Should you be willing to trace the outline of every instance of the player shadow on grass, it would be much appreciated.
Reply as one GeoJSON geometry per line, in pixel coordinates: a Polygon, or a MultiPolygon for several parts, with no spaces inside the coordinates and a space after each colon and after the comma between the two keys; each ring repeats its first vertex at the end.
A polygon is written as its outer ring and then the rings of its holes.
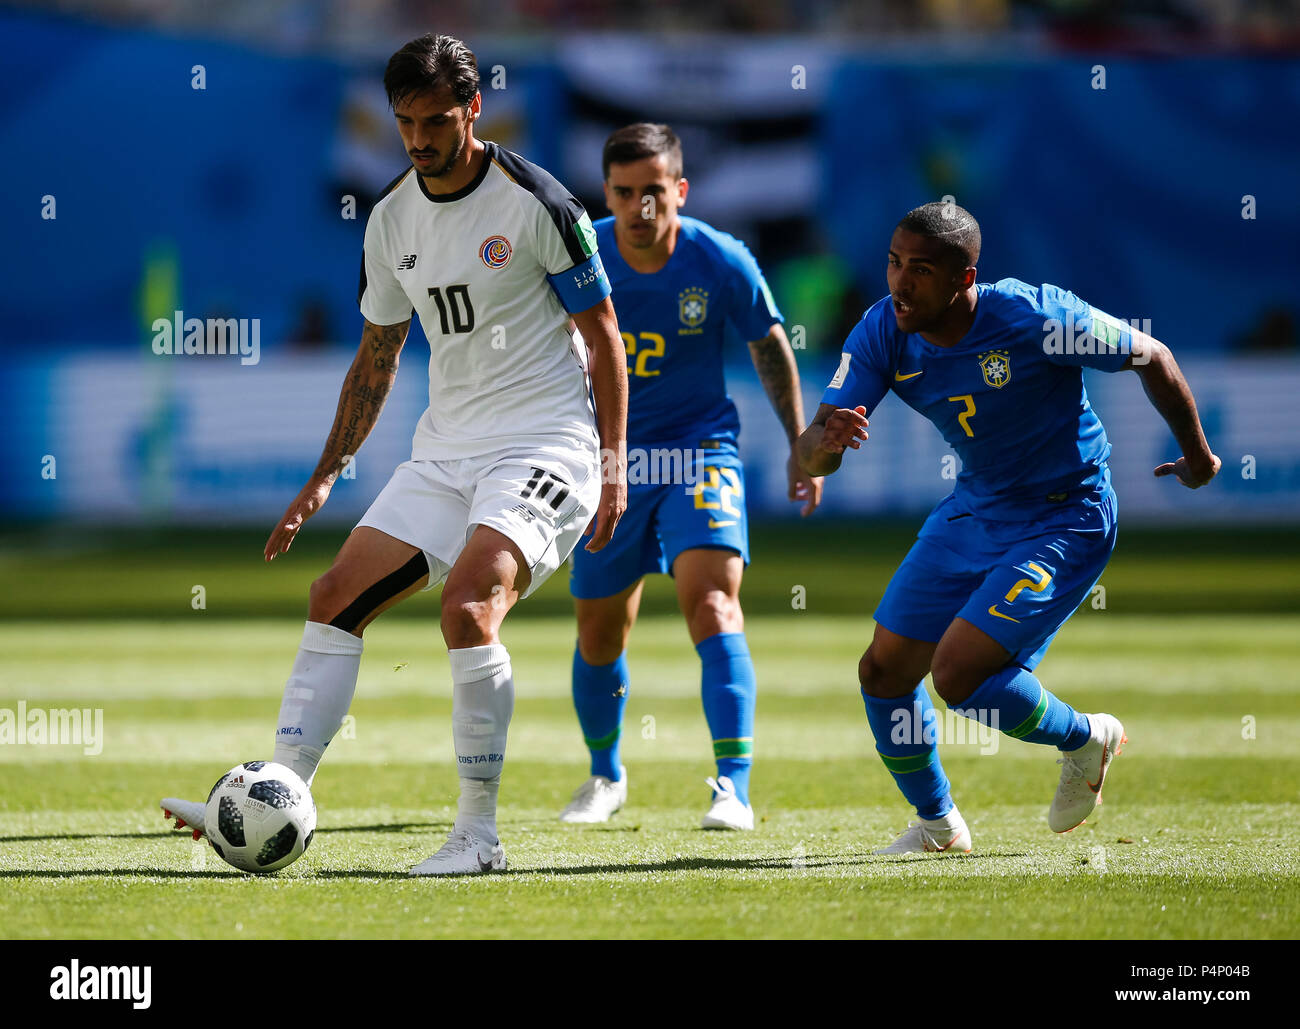
{"type": "Polygon", "coordinates": [[[0,871],[0,879],[97,877],[97,876],[189,879],[243,879],[263,881],[299,881],[328,878],[409,879],[408,871],[360,870],[322,870],[281,876],[274,873],[246,873],[231,867],[223,866],[217,870],[134,868],[38,869],[9,869],[0,871]]]}
{"type": "MultiPolygon", "coordinates": [[[[184,839],[189,832],[188,828],[180,831],[167,829],[159,831],[116,833],[111,832],[89,833],[63,833],[40,835],[12,836],[0,836],[0,843],[37,842],[64,840],[109,839],[146,839],[169,838],[184,839]]],[[[434,822],[404,822],[376,825],[354,826],[344,826],[316,829],[317,835],[350,832],[396,832],[434,830],[448,831],[452,826],[452,822],[447,820],[434,822]]]]}
{"type": "Polygon", "coordinates": [[[801,872],[819,869],[858,865],[871,866],[937,862],[945,866],[980,860],[1028,857],[1028,852],[1004,851],[955,855],[876,855],[868,850],[844,855],[806,855],[793,860],[787,855],[749,858],[683,857],[654,862],[544,867],[528,867],[512,866],[511,871],[521,874],[573,875],[617,873],[723,870],[785,870],[801,872]]]}
{"type": "MultiPolygon", "coordinates": [[[[1008,852],[953,855],[943,858],[920,855],[878,856],[868,852],[844,856],[810,856],[798,858],[796,863],[786,856],[745,858],[684,857],[652,862],[566,866],[530,867],[514,866],[507,875],[540,875],[563,876],[621,873],[766,870],[805,873],[812,870],[861,865],[893,865],[940,861],[944,866],[989,859],[1025,857],[1025,852],[1008,852]]],[[[129,877],[133,876],[184,879],[280,878],[286,880],[341,879],[410,879],[408,871],[352,868],[315,870],[282,877],[257,875],[223,867],[217,870],[136,868],[32,869],[0,869],[0,880],[30,878],[66,878],[100,876],[129,877]]],[[[157,834],[123,834],[145,836],[157,834]]]]}

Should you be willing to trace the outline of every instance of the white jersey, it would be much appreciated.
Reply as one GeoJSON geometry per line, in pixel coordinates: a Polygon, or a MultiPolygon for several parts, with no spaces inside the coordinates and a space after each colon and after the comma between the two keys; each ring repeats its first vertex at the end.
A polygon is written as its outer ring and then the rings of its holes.
{"type": "Polygon", "coordinates": [[[430,344],[429,406],[416,427],[411,455],[415,461],[476,457],[509,447],[566,444],[589,448],[598,441],[588,387],[585,348],[568,329],[568,311],[586,310],[610,294],[590,221],[581,204],[546,171],[488,141],[485,156],[476,178],[456,193],[439,196],[426,193],[423,178],[412,168],[390,185],[372,209],[366,228],[358,302],[364,318],[378,326],[399,323],[417,313],[430,344]]]}

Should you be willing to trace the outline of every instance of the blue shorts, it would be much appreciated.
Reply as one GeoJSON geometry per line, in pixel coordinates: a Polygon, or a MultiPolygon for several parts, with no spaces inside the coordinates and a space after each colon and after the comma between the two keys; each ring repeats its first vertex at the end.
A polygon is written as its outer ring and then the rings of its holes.
{"type": "Polygon", "coordinates": [[[1056,633],[1087,596],[1105,568],[1118,536],[1115,493],[1108,486],[1049,511],[1035,522],[1010,522],[982,519],[952,494],[929,515],[916,541],[889,584],[874,617],[886,629],[904,637],[937,643],[955,617],[965,618],[1012,653],[1011,663],[1032,670],[1042,659],[1056,633]]]}
{"type": "Polygon", "coordinates": [[[581,541],[573,554],[570,585],[574,598],[595,599],[615,595],[650,573],[668,573],[679,553],[692,548],[730,549],[749,562],[743,466],[734,447],[726,445],[716,449],[687,451],[681,474],[675,482],[636,482],[636,467],[630,457],[627,507],[610,542],[598,553],[587,552],[581,541]]]}

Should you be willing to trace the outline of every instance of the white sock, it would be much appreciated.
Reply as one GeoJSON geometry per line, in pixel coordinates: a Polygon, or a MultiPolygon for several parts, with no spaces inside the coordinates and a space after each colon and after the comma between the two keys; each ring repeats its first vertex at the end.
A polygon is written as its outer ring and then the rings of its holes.
{"type": "Polygon", "coordinates": [[[499,843],[495,820],[500,774],[488,778],[460,777],[460,791],[455,829],[472,829],[478,837],[488,842],[499,843]]]}
{"type": "Polygon", "coordinates": [[[507,733],[514,707],[514,685],[509,654],[504,645],[496,644],[449,650],[453,685],[453,737],[461,783],[455,828],[473,830],[479,836],[495,842],[497,838],[495,819],[497,796],[504,759],[507,733]]]}
{"type": "Polygon", "coordinates": [[[339,729],[351,703],[355,691],[363,645],[362,639],[333,626],[308,620],[291,674],[286,684],[278,721],[273,760],[294,770],[310,785],[327,746],[339,729]]]}

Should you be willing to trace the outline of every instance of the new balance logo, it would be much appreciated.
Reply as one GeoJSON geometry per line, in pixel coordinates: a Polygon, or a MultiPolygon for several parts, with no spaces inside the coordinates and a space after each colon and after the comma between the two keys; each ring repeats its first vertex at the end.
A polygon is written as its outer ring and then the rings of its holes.
{"type": "Polygon", "coordinates": [[[412,270],[415,266],[417,258],[416,254],[404,255],[398,264],[398,270],[412,270]]]}
{"type": "Polygon", "coordinates": [[[534,511],[525,504],[522,503],[512,506],[508,513],[519,515],[527,524],[531,524],[537,516],[534,511]]]}
{"type": "Polygon", "coordinates": [[[557,510],[570,493],[569,486],[552,473],[544,469],[532,467],[532,476],[520,494],[523,499],[528,499],[536,494],[538,500],[545,500],[553,510],[557,510]]]}

